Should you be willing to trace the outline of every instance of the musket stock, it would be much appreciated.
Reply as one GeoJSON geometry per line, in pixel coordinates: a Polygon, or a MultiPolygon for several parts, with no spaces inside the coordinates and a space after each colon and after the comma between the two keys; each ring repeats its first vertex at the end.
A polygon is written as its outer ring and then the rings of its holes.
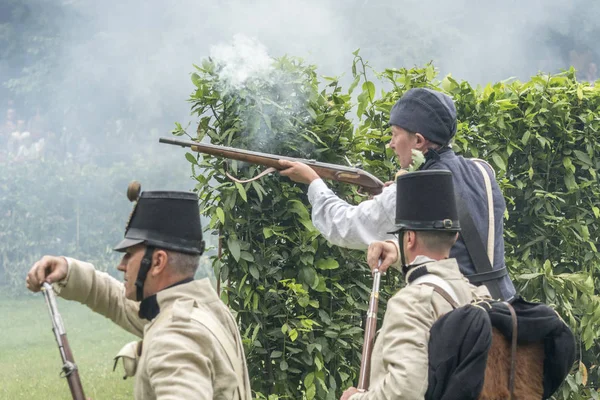
{"type": "Polygon", "coordinates": [[[368,308],[365,324],[365,332],[359,377],[358,388],[360,390],[367,390],[369,386],[369,382],[371,362],[371,358],[377,326],[377,316],[381,273],[377,268],[373,272],[373,285],[368,308]]]}
{"type": "Polygon", "coordinates": [[[66,377],[69,385],[73,400],[86,400],[85,396],[78,372],[69,343],[67,339],[62,318],[58,311],[55,294],[52,287],[48,282],[43,282],[42,289],[50,315],[53,327],[53,332],[55,336],[63,364],[62,370],[60,375],[66,377]]]}
{"type": "Polygon", "coordinates": [[[286,160],[305,163],[311,167],[322,178],[353,184],[363,187],[369,193],[375,195],[381,193],[384,186],[383,182],[373,175],[361,169],[317,161],[257,152],[229,147],[189,141],[184,141],[168,138],[160,138],[158,142],[162,143],[191,148],[193,151],[211,155],[250,163],[264,166],[278,170],[284,169],[279,164],[279,160],[286,160]]]}

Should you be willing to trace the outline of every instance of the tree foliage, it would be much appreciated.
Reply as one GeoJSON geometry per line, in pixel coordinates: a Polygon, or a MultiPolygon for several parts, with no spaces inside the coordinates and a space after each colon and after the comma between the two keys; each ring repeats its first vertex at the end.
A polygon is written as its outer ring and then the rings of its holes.
{"type": "MultiPolygon", "coordinates": [[[[45,254],[64,255],[92,262],[97,268],[117,276],[122,275],[115,269],[121,256],[111,249],[123,236],[126,222],[132,206],[126,198],[125,193],[130,180],[137,179],[142,183],[142,189],[169,188],[168,182],[181,182],[176,176],[181,172],[171,168],[169,158],[157,158],[151,153],[140,153],[128,163],[117,162],[104,165],[103,154],[96,158],[88,157],[83,161],[69,157],[60,160],[50,157],[42,159],[17,161],[9,163],[0,163],[0,241],[0,290],[11,295],[22,295],[29,292],[25,289],[24,279],[32,264],[45,254]]],[[[203,256],[198,276],[212,276],[212,271],[207,258],[203,256]]],[[[209,245],[213,244],[212,236],[205,238],[209,245]]]]}

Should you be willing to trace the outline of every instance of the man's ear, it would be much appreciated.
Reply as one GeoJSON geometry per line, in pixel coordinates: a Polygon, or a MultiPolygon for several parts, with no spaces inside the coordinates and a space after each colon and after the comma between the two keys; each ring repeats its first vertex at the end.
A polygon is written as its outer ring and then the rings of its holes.
{"type": "Polygon", "coordinates": [[[427,147],[429,143],[429,140],[425,138],[422,134],[416,132],[415,137],[416,137],[415,148],[417,150],[424,151],[427,147]]]}
{"type": "Polygon", "coordinates": [[[415,231],[408,230],[405,232],[406,242],[406,249],[411,249],[415,248],[416,245],[417,235],[415,231]]]}
{"type": "Polygon", "coordinates": [[[152,259],[152,265],[150,271],[149,271],[152,276],[156,276],[163,273],[168,263],[168,255],[166,251],[158,249],[154,251],[152,259]]]}

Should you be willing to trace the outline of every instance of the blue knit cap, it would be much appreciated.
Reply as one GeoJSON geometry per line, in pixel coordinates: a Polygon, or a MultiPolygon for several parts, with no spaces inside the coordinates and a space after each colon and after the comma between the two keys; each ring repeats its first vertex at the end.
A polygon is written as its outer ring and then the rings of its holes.
{"type": "Polygon", "coordinates": [[[457,126],[456,113],[456,109],[452,100],[448,95],[428,89],[422,88],[414,88],[406,92],[396,103],[391,110],[389,124],[398,126],[406,130],[413,132],[418,132],[431,141],[443,145],[448,144],[455,134],[457,126]]]}

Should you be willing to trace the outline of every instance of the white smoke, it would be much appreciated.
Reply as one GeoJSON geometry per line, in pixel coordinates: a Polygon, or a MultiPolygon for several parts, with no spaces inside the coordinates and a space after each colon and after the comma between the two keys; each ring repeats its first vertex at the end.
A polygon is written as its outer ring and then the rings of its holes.
{"type": "Polygon", "coordinates": [[[231,44],[224,44],[212,46],[209,55],[219,69],[219,74],[221,81],[238,90],[244,86],[247,80],[268,79],[273,70],[273,60],[268,54],[267,47],[255,39],[247,37],[241,34],[236,34],[231,44]]]}

